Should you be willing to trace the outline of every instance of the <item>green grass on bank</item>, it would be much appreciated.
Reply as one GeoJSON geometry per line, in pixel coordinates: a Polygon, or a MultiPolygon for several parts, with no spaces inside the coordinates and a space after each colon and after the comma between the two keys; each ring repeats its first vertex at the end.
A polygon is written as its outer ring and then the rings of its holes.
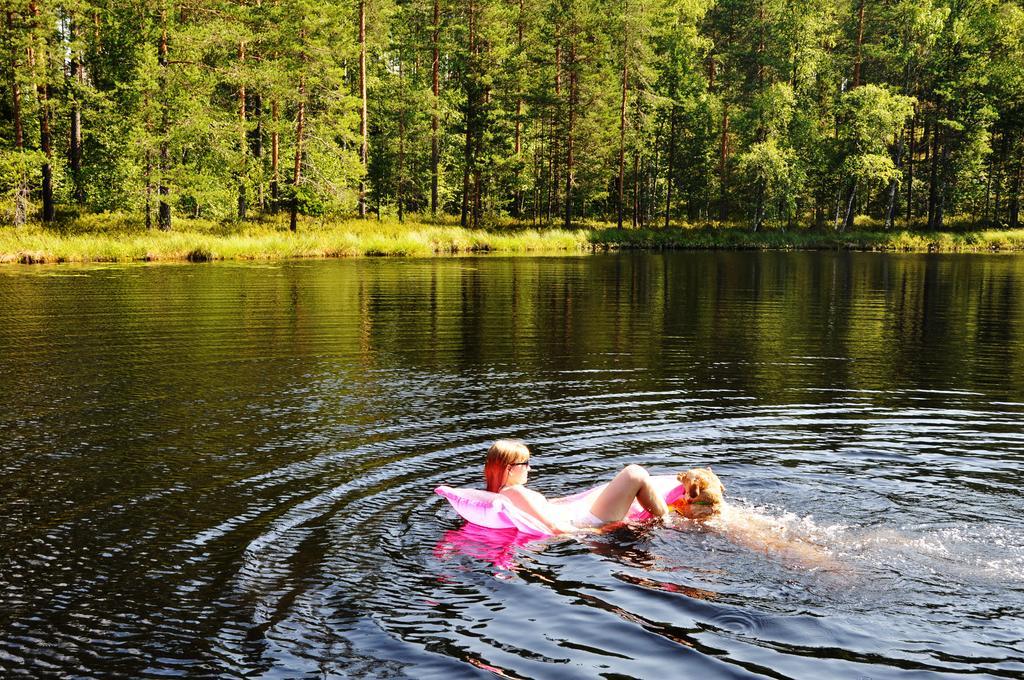
{"type": "Polygon", "coordinates": [[[235,223],[220,223],[198,220],[177,220],[172,231],[149,230],[120,215],[85,217],[45,227],[36,223],[20,227],[0,227],[0,261],[29,263],[52,262],[206,261],[215,260],[322,258],[364,256],[426,256],[495,251],[513,253],[548,251],[585,251],[591,249],[587,230],[567,231],[556,229],[465,229],[455,225],[389,220],[300,221],[298,232],[290,233],[286,219],[235,223]]]}
{"type": "Polygon", "coordinates": [[[772,231],[753,232],[747,229],[729,227],[716,229],[667,229],[628,231],[605,228],[593,232],[595,239],[611,248],[682,249],[838,250],[882,252],[979,252],[1024,251],[1024,230],[1003,231],[991,230],[948,232],[924,232],[901,230],[886,231],[858,230],[842,233],[831,231],[820,232],[808,230],[772,231]]]}
{"type": "Polygon", "coordinates": [[[69,216],[53,225],[30,224],[22,227],[0,226],[0,262],[44,263],[73,262],[189,261],[312,258],[364,256],[426,256],[488,252],[505,253],[580,252],[614,249],[706,249],[839,250],[926,252],[1024,251],[1024,230],[1009,231],[964,229],[949,232],[889,231],[859,227],[856,231],[768,230],[753,232],[748,228],[714,225],[622,230],[603,224],[582,225],[574,231],[501,222],[486,229],[465,229],[449,221],[435,224],[409,220],[301,220],[297,234],[289,232],[285,216],[255,221],[222,223],[199,220],[177,219],[171,232],[147,230],[138,218],[121,214],[69,216]]]}

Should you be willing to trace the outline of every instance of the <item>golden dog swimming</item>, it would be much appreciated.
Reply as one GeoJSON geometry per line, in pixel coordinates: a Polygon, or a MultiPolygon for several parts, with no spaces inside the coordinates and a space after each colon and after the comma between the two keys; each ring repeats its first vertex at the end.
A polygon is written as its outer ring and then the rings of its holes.
{"type": "Polygon", "coordinates": [[[724,506],[724,485],[710,467],[691,469],[677,474],[678,481],[684,486],[686,493],[672,505],[672,509],[684,516],[691,519],[702,519],[719,514],[724,506]]]}
{"type": "Polygon", "coordinates": [[[670,506],[677,513],[717,531],[736,543],[753,550],[776,553],[785,558],[795,560],[805,567],[835,569],[841,568],[825,549],[793,534],[785,525],[770,517],[727,504],[724,497],[725,487],[710,467],[689,469],[676,475],[678,480],[684,487],[685,493],[670,506]]]}

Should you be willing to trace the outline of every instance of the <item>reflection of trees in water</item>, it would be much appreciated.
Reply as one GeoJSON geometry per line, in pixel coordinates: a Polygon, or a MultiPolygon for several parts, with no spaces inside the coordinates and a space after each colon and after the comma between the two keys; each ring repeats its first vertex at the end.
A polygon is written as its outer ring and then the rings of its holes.
{"type": "MultiPolygon", "coordinates": [[[[240,359],[231,380],[276,382],[296,376],[267,376],[260,365],[261,358],[294,355],[311,357],[336,371],[408,367],[501,368],[518,371],[643,369],[629,377],[637,388],[663,389],[667,379],[700,389],[720,389],[773,402],[806,398],[806,389],[868,390],[974,388],[1018,397],[1024,376],[1024,299],[1017,294],[1024,267],[1019,257],[989,256],[718,252],[549,257],[545,258],[481,258],[398,261],[369,260],[286,264],[274,269],[227,267],[146,269],[132,274],[72,279],[81,285],[57,291],[51,279],[11,278],[20,293],[7,296],[9,313],[31,306],[38,333],[64,319],[108,319],[112,345],[136,344],[148,334],[184,334],[180,342],[160,346],[140,363],[215,360],[229,340],[240,359]]],[[[0,336],[10,346],[18,329],[0,325],[0,336]]],[[[529,399],[556,397],[569,380],[529,399]]],[[[194,380],[214,379],[217,371],[195,374],[194,380]]],[[[16,355],[6,369],[20,371],[16,355]]],[[[116,370],[135,373],[130,361],[116,370]]]]}
{"type": "MultiPolygon", "coordinates": [[[[971,388],[976,384],[1013,394],[1024,381],[1024,298],[1016,294],[1024,269],[1021,258],[994,256],[717,252],[548,257],[289,263],[274,269],[228,267],[147,269],[134,275],[77,279],[84,294],[56,290],[49,279],[12,278],[20,293],[6,297],[11,313],[30,305],[41,324],[58,324],[60,318],[100,319],[117,309],[107,328],[116,343],[138,342],[139,333],[188,333],[186,341],[159,348],[166,360],[216,356],[229,338],[241,357],[253,359],[290,354],[340,360],[334,367],[503,366],[519,370],[644,369],[632,378],[656,388],[665,379],[683,379],[695,388],[726,389],[775,402],[793,387],[859,390],[971,388]]],[[[16,342],[10,324],[0,327],[0,339],[16,342]]]]}

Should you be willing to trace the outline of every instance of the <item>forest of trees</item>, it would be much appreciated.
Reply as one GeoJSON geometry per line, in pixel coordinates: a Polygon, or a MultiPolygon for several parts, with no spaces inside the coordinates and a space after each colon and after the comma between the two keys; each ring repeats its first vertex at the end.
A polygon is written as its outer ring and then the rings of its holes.
{"type": "Polygon", "coordinates": [[[295,215],[454,215],[473,227],[505,216],[528,223],[569,225],[584,219],[650,226],[679,221],[846,229],[857,215],[869,215],[888,228],[896,223],[940,229],[957,215],[981,225],[1018,226],[1024,146],[1024,7],[1011,0],[324,0],[6,0],[0,21],[0,220],[14,224],[89,211],[145,213],[147,227],[168,229],[179,218],[246,219],[274,212],[295,215]]]}

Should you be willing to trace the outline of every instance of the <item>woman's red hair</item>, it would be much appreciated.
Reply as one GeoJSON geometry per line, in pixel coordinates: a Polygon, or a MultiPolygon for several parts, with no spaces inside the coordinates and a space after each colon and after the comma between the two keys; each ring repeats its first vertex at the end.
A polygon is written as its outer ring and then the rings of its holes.
{"type": "Polygon", "coordinates": [[[487,491],[498,492],[504,487],[508,477],[510,466],[515,463],[526,462],[530,456],[530,452],[523,440],[513,439],[502,439],[494,442],[487,452],[484,473],[487,491]]]}

